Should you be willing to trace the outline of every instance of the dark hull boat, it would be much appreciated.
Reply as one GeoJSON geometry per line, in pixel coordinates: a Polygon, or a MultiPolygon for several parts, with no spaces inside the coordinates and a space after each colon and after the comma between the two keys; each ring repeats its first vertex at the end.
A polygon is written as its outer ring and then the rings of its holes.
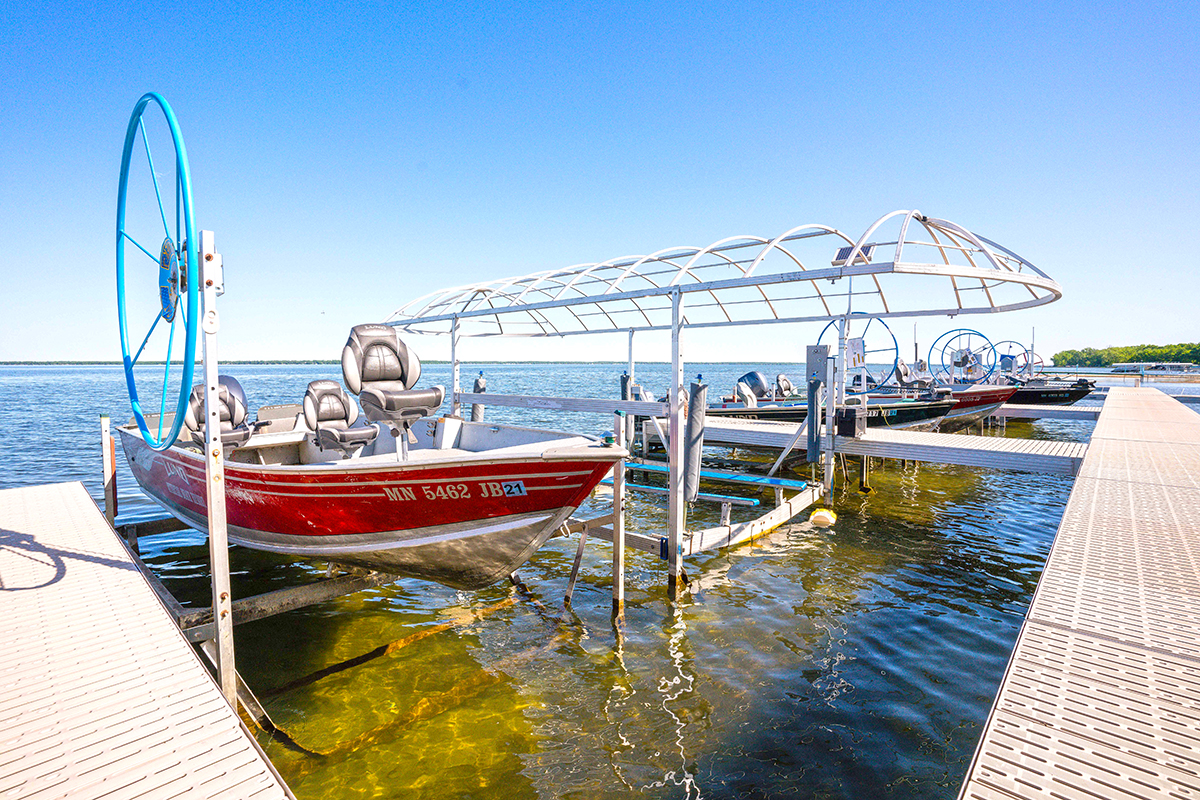
{"type": "MultiPolygon", "coordinates": [[[[956,403],[953,399],[934,401],[898,399],[878,402],[873,400],[867,404],[867,427],[923,430],[934,429],[956,403]]],[[[767,421],[799,423],[806,419],[808,412],[806,400],[767,402],[749,408],[743,403],[725,402],[708,406],[706,410],[706,417],[727,417],[767,421]]]]}
{"type": "MultiPolygon", "coordinates": [[[[953,386],[949,396],[955,403],[938,425],[938,432],[951,433],[965,429],[989,416],[1012,397],[1019,388],[1015,386],[973,385],[953,386]]],[[[898,393],[900,389],[892,387],[880,387],[880,394],[898,393]]]]}
{"type": "Polygon", "coordinates": [[[1075,383],[1069,384],[1061,382],[1031,383],[1019,386],[1014,394],[1007,402],[1015,404],[1034,405],[1071,405],[1091,393],[1094,387],[1093,382],[1081,379],[1075,383]]]}

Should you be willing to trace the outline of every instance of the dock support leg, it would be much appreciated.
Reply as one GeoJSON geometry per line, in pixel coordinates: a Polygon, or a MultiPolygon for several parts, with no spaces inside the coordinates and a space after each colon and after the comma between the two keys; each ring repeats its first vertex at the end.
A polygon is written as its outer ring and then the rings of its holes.
{"type": "Polygon", "coordinates": [[[683,587],[681,555],[683,531],[685,523],[685,510],[683,494],[683,411],[682,407],[683,369],[680,346],[680,337],[682,317],[682,294],[677,288],[672,295],[672,374],[670,387],[669,450],[669,507],[668,596],[673,601],[677,599],[683,587]]]}
{"type": "MultiPolygon", "coordinates": [[[[624,603],[625,531],[624,509],[625,495],[625,463],[623,459],[614,466],[613,475],[613,500],[612,523],[613,534],[612,591],[612,613],[615,619],[619,620],[623,617],[624,603]]],[[[626,429],[633,427],[633,419],[625,415],[615,415],[624,442],[626,429]]],[[[632,331],[630,335],[632,342],[632,331]]]]}
{"type": "Polygon", "coordinates": [[[101,438],[103,473],[103,484],[105,505],[104,510],[105,516],[110,526],[114,525],[118,511],[117,506],[117,494],[115,456],[115,441],[110,432],[110,418],[108,414],[101,414],[101,438]]]}
{"type": "Polygon", "coordinates": [[[565,606],[571,606],[573,591],[578,578],[585,549],[588,534],[586,526],[580,531],[578,546],[568,584],[565,594],[564,603],[565,606]]]}
{"type": "Polygon", "coordinates": [[[871,463],[871,456],[863,455],[860,459],[860,473],[859,477],[860,483],[860,492],[864,494],[869,494],[874,491],[869,482],[871,463]]]}

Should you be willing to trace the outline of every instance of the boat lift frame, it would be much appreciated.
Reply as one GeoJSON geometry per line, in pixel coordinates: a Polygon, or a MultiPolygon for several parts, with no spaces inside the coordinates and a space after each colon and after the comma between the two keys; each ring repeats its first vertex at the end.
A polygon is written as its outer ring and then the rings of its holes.
{"type": "MultiPolygon", "coordinates": [[[[681,341],[683,329],[839,320],[839,353],[827,376],[829,420],[820,446],[831,461],[833,405],[844,401],[845,343],[852,314],[855,319],[994,313],[1044,305],[1062,297],[1061,287],[1031,262],[955,223],[904,210],[883,215],[856,239],[821,223],[796,226],[773,238],[736,235],[704,247],[674,247],[652,253],[441,290],[409,302],[383,321],[409,334],[449,335],[452,367],[451,414],[460,414],[463,405],[482,404],[614,414],[614,429],[621,444],[631,441],[632,414],[667,418],[668,480],[668,591],[674,600],[682,587],[686,509],[683,490],[684,373],[681,341]],[[641,331],[671,331],[671,380],[666,403],[466,393],[460,384],[460,339],[476,337],[554,337],[621,332],[628,334],[630,383],[635,379],[634,334],[641,331]],[[830,257],[829,242],[837,244],[828,268],[810,269],[815,260],[800,251],[815,248],[817,259],[830,257]],[[884,225],[899,223],[899,231],[891,241],[882,235],[884,225]],[[922,283],[918,292],[905,291],[904,281],[922,283]],[[877,259],[875,254],[893,254],[890,260],[877,259]]],[[[588,532],[610,534],[613,542],[613,611],[622,611],[624,544],[631,541],[623,526],[624,466],[615,468],[613,515],[574,526],[585,539],[588,532]]],[[[817,500],[815,496],[796,496],[754,522],[700,532],[701,550],[730,545],[772,529],[817,500]]],[[[827,462],[825,493],[833,470],[827,462]]]]}

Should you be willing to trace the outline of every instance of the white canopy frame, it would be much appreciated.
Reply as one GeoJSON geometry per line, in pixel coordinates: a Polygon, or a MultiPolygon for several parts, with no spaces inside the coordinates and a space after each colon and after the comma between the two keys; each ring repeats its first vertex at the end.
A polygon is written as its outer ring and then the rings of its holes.
{"type": "Polygon", "coordinates": [[[850,314],[893,317],[994,313],[1042,305],[1061,298],[1061,287],[1025,258],[953,222],[931,218],[913,210],[885,214],[855,240],[835,228],[818,224],[799,225],[771,239],[747,235],[724,238],[705,247],[683,246],[512,278],[444,289],[409,302],[390,315],[385,322],[411,333],[448,335],[457,326],[456,336],[561,336],[628,331],[671,330],[672,294],[692,295],[683,327],[712,327],[793,322],[820,322],[850,314]],[[900,217],[899,233],[891,240],[871,241],[884,225],[900,217]],[[923,285],[920,292],[906,296],[900,275],[916,276],[923,285]],[[815,258],[832,256],[831,244],[838,250],[829,267],[813,268],[815,258]],[[856,275],[871,278],[866,288],[853,286],[856,275]],[[874,260],[877,251],[893,254],[890,261],[874,260]],[[816,251],[815,257],[801,257],[800,246],[816,251]]]}
{"type": "MultiPolygon", "coordinates": [[[[383,321],[407,333],[451,335],[453,414],[467,402],[611,412],[615,408],[652,404],[597,400],[462,394],[459,379],[459,338],[494,336],[539,337],[628,332],[630,382],[634,375],[633,339],[636,331],[671,331],[672,380],[668,400],[669,592],[674,599],[681,586],[685,512],[682,476],[684,383],[680,342],[682,329],[840,320],[838,361],[843,358],[850,314],[860,319],[995,313],[1045,305],[1062,298],[1061,286],[1029,261],[956,223],[927,216],[916,210],[898,210],[880,217],[857,239],[824,224],[802,224],[770,239],[748,234],[721,239],[705,247],[677,246],[650,253],[440,290],[405,304],[383,321]],[[899,223],[895,238],[882,237],[883,226],[899,223]],[[892,255],[888,261],[875,261],[876,252],[892,255]],[[812,266],[829,257],[830,267],[812,266]]],[[[619,612],[623,601],[623,546],[616,545],[623,527],[616,519],[623,504],[621,475],[614,485],[614,611],[619,612]]],[[[831,429],[824,438],[828,493],[832,439],[831,429]]],[[[844,364],[838,363],[835,381],[844,381],[844,364]]],[[[729,525],[729,544],[741,536],[729,525]]]]}

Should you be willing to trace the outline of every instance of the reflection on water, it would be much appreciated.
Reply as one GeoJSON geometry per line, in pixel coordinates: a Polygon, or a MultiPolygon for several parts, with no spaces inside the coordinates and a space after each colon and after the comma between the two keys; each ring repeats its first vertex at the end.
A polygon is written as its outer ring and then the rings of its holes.
{"type": "MultiPolygon", "coordinates": [[[[828,531],[795,522],[744,548],[688,559],[691,589],[679,605],[666,602],[664,564],[636,550],[628,554],[626,623],[622,633],[609,620],[609,547],[589,546],[572,608],[561,605],[576,543],[554,539],[520,572],[526,589],[505,584],[470,593],[409,580],[242,626],[235,631],[239,668],[280,726],[315,757],[260,736],[262,744],[299,797],[713,798],[738,797],[953,797],[962,780],[1069,494],[1070,479],[967,468],[889,464],[872,472],[873,495],[859,494],[856,480],[837,497],[838,523],[828,531]]],[[[7,433],[5,486],[80,479],[98,496],[100,460],[96,416],[102,410],[123,421],[128,409],[118,368],[0,368],[0,418],[7,433]],[[73,398],[55,417],[48,449],[46,421],[33,399],[52,395],[73,398]]],[[[621,365],[488,365],[491,391],[605,397],[614,394],[621,365]]],[[[145,541],[146,557],[176,595],[192,606],[207,603],[206,546],[201,535],[187,531],[145,541]]],[[[234,592],[244,597],[320,576],[324,565],[233,548],[234,592]]],[[[229,367],[257,404],[298,401],[312,377],[337,377],[336,366],[229,367]]],[[[611,426],[611,417],[488,408],[489,419],[598,431],[611,426]]],[[[1044,421],[1011,424],[1001,435],[1086,440],[1092,423],[1044,421]]],[[[657,533],[666,499],[636,495],[630,502],[630,527],[657,533]]],[[[121,498],[125,511],[148,507],[122,465],[121,498]]],[[[742,366],[712,364],[702,368],[717,387],[733,381],[742,366]]],[[[638,376],[657,389],[666,384],[667,366],[647,365],[638,376]]],[[[425,382],[448,382],[446,365],[427,365],[425,382]]],[[[719,511],[697,507],[693,524],[714,524],[719,511]]],[[[797,368],[753,364],[769,374],[797,368]]]]}

